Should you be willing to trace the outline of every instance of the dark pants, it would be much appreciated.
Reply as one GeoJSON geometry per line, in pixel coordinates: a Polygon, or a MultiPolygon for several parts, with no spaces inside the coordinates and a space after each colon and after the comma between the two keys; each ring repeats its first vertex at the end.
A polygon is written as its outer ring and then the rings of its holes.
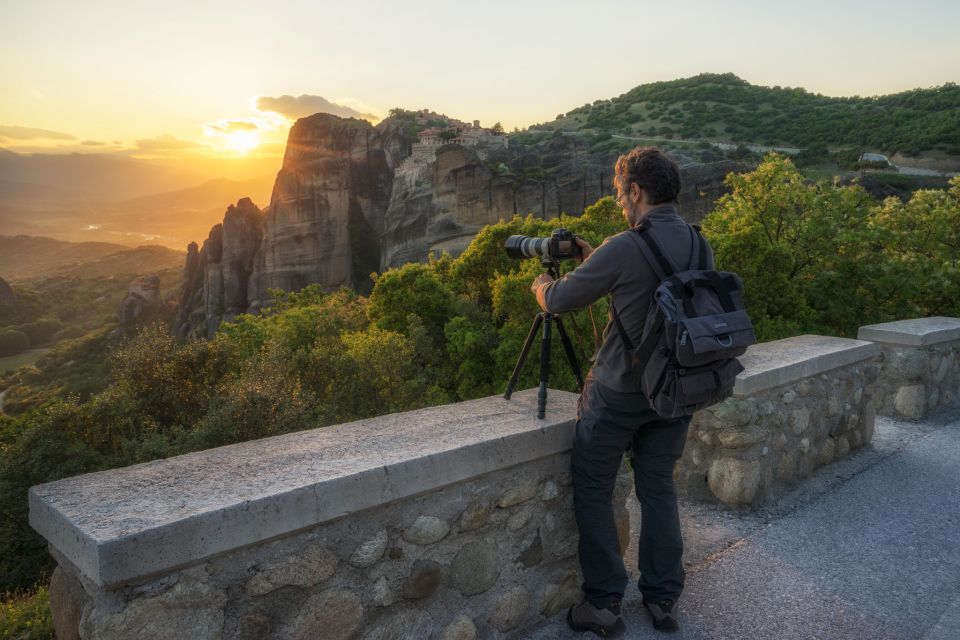
{"type": "Polygon", "coordinates": [[[575,514],[579,530],[579,557],[584,581],[582,587],[586,599],[602,609],[616,599],[622,599],[628,580],[620,552],[612,505],[612,494],[624,451],[631,449],[636,494],[640,502],[642,522],[639,540],[638,564],[641,575],[638,586],[645,599],[655,601],[668,597],[676,600],[683,590],[685,573],[682,563],[683,550],[676,491],[673,480],[674,467],[684,448],[690,417],[665,420],[655,414],[641,394],[616,392],[588,379],[580,399],[572,458],[575,514]]]}

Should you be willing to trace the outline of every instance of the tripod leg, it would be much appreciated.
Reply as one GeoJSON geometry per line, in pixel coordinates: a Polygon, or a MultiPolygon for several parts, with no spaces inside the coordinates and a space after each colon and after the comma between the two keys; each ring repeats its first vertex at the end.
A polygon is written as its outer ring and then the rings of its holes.
{"type": "Polygon", "coordinates": [[[530,330],[526,338],[520,354],[516,363],[504,395],[504,399],[509,400],[517,383],[526,358],[533,341],[543,319],[543,314],[541,313],[535,316],[530,330]]]}
{"type": "Polygon", "coordinates": [[[551,332],[551,327],[554,317],[552,314],[544,314],[543,330],[542,335],[540,355],[540,382],[538,394],[538,407],[537,416],[539,420],[545,418],[545,411],[547,396],[547,387],[549,376],[549,367],[551,332]]]}
{"type": "Polygon", "coordinates": [[[568,335],[565,330],[561,317],[555,317],[557,328],[566,354],[567,360],[570,365],[578,384],[578,391],[582,390],[583,386],[583,381],[580,369],[572,343],[568,335]]]}

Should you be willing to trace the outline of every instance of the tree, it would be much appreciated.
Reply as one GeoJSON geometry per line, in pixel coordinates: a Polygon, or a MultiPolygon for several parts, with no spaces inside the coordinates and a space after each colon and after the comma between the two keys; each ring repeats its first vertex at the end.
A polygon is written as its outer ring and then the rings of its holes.
{"type": "Polygon", "coordinates": [[[503,125],[498,121],[492,126],[491,130],[494,135],[504,135],[504,130],[503,125]]]}

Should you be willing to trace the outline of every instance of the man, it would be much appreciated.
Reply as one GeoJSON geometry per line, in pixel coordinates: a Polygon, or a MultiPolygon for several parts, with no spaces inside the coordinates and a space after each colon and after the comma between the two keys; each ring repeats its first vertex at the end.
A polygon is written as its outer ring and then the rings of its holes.
{"type": "MultiPolygon", "coordinates": [[[[631,449],[636,494],[641,506],[642,522],[638,548],[639,588],[656,630],[678,630],[676,604],[684,586],[683,550],[673,470],[683,450],[691,416],[664,420],[650,409],[632,373],[630,356],[617,329],[611,312],[595,362],[585,381],[580,400],[572,457],[575,513],[580,534],[579,556],[583,577],[584,600],[568,612],[568,622],[575,631],[593,631],[604,638],[614,636],[626,629],[619,608],[628,580],[620,552],[612,505],[612,493],[624,451],[631,449]]],[[[615,174],[616,200],[632,229],[607,238],[596,250],[579,238],[584,262],[556,282],[544,273],[530,286],[543,310],[556,314],[582,308],[609,294],[629,338],[638,345],[653,292],[660,282],[639,249],[636,227],[642,223],[681,270],[696,259],[694,231],[678,216],[676,202],[680,187],[679,170],[673,161],[656,148],[637,148],[617,160],[615,174]]],[[[713,268],[713,254],[708,249],[708,264],[699,268],[713,268]]]]}

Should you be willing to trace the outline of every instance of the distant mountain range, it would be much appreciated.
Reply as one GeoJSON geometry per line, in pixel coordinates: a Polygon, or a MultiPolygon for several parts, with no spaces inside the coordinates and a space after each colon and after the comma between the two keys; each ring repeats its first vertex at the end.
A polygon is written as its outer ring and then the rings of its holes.
{"type": "Polygon", "coordinates": [[[256,177],[275,175],[280,165],[280,158],[226,159],[192,160],[177,163],[169,160],[145,160],[118,154],[19,154],[0,147],[0,204],[102,203],[123,201],[161,193],[196,187],[214,178],[226,178],[243,181],[256,177]]]}
{"type": "Polygon", "coordinates": [[[11,283],[53,277],[69,276],[82,279],[90,279],[121,274],[127,277],[132,275],[149,274],[182,265],[185,253],[158,246],[144,246],[133,248],[122,245],[103,242],[67,242],[45,237],[0,235],[0,276],[11,283]]]}

